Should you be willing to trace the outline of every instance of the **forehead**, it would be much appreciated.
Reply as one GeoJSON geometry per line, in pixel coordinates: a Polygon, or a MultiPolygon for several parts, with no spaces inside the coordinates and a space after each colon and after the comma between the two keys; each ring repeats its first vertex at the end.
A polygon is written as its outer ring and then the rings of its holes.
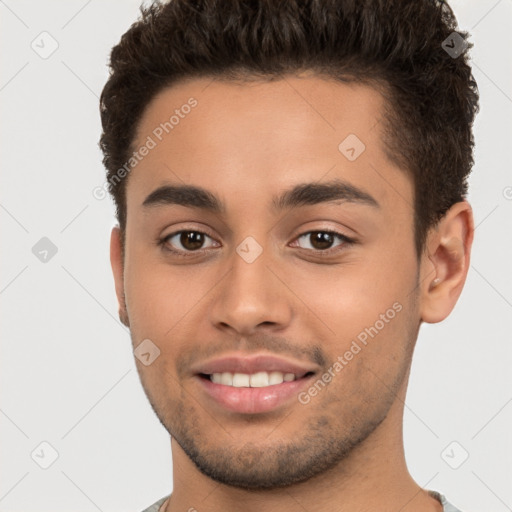
{"type": "Polygon", "coordinates": [[[163,90],[149,103],[139,123],[133,147],[137,151],[144,146],[151,147],[132,169],[127,190],[128,203],[140,205],[146,196],[158,186],[170,182],[203,186],[228,200],[243,196],[246,201],[265,193],[273,196],[277,190],[288,188],[291,184],[340,178],[362,188],[377,188],[381,200],[397,193],[393,188],[402,188],[404,194],[412,193],[407,177],[386,158],[382,138],[382,120],[384,99],[376,89],[368,85],[348,84],[307,75],[287,77],[273,81],[233,82],[205,78],[188,80],[163,90]]]}

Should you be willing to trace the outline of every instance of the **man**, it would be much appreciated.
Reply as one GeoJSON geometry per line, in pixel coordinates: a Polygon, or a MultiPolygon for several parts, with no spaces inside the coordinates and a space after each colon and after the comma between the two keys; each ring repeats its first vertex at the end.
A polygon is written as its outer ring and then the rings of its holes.
{"type": "Polygon", "coordinates": [[[175,0],[142,8],[142,18],[127,31],[111,54],[111,75],[101,95],[102,151],[119,223],[111,233],[111,260],[121,321],[129,326],[139,375],[153,409],[172,439],[173,491],[146,511],[331,511],[457,511],[441,494],[420,487],[411,477],[405,463],[402,433],[403,409],[413,350],[421,323],[441,322],[454,308],[467,276],[474,225],[465,182],[473,164],[472,122],[478,107],[478,91],[467,62],[467,34],[456,32],[456,20],[447,5],[428,0],[290,0],[286,2],[237,0],[175,0]]]}

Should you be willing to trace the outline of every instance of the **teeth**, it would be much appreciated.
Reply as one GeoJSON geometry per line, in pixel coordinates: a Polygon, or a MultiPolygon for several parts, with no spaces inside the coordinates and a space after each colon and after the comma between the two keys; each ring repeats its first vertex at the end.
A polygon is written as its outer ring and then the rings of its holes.
{"type": "Polygon", "coordinates": [[[269,384],[271,385],[280,384],[283,382],[284,378],[284,374],[280,372],[271,372],[269,375],[269,384]]]}
{"type": "Polygon", "coordinates": [[[225,372],[221,373],[214,373],[210,375],[210,380],[215,383],[236,387],[263,387],[280,384],[284,382],[289,382],[296,379],[295,374],[291,373],[284,374],[281,372],[276,371],[268,372],[263,371],[252,374],[236,373],[225,372]]]}
{"type": "Polygon", "coordinates": [[[269,374],[266,372],[262,371],[251,375],[250,378],[250,387],[264,387],[269,385],[269,374]]]}
{"type": "Polygon", "coordinates": [[[222,374],[220,373],[215,373],[210,376],[211,381],[215,383],[220,384],[222,383],[222,374]]]}
{"type": "Polygon", "coordinates": [[[233,384],[233,374],[225,372],[221,374],[220,384],[228,385],[232,386],[233,384]]]}
{"type": "Polygon", "coordinates": [[[232,385],[235,387],[249,387],[250,385],[250,376],[246,374],[236,373],[234,373],[232,381],[232,385]]]}

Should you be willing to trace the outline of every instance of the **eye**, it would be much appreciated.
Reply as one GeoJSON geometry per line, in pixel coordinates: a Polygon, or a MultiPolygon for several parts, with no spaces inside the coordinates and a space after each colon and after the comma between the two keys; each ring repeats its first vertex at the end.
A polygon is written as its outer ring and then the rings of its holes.
{"type": "MultiPolygon", "coordinates": [[[[207,234],[201,231],[188,229],[189,230],[181,230],[170,234],[163,238],[158,240],[158,244],[167,251],[183,257],[192,256],[194,252],[201,253],[211,248],[220,246],[219,243],[207,234]],[[204,244],[209,241],[208,246],[204,244]]],[[[294,244],[298,243],[298,247],[319,254],[328,254],[342,250],[345,245],[349,245],[355,243],[355,241],[340,233],[329,230],[318,230],[304,233],[295,239],[294,244]],[[340,242],[333,246],[336,241],[340,242]],[[300,243],[302,240],[305,246],[300,243]]]]}
{"type": "Polygon", "coordinates": [[[320,231],[310,231],[301,235],[296,239],[297,241],[304,240],[306,247],[299,245],[299,247],[305,249],[317,252],[329,253],[333,250],[338,248],[338,247],[353,243],[353,240],[338,232],[326,230],[320,231]],[[336,240],[340,241],[339,245],[332,246],[336,240]]]}
{"type": "Polygon", "coordinates": [[[206,238],[215,243],[205,247],[214,247],[216,242],[204,232],[192,230],[183,230],[176,232],[174,232],[160,240],[160,244],[166,247],[167,250],[177,253],[184,253],[198,251],[205,248],[204,245],[206,238]],[[176,244],[178,244],[178,248],[176,248],[176,244]],[[167,247],[168,244],[172,247],[167,247]]]}

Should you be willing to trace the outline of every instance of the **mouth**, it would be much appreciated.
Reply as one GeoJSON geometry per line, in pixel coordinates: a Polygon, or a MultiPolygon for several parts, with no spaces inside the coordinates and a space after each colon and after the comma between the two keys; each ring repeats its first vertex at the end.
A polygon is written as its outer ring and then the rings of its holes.
{"type": "Polygon", "coordinates": [[[269,353],[247,354],[239,352],[232,352],[219,358],[203,361],[191,369],[192,375],[204,394],[204,398],[208,406],[212,406],[223,412],[227,411],[245,414],[252,414],[269,412],[279,408],[292,407],[294,402],[298,404],[298,393],[306,387],[320,370],[319,366],[313,363],[283,357],[269,353]]]}
{"type": "Polygon", "coordinates": [[[270,372],[261,371],[252,374],[225,372],[219,372],[211,374],[200,373],[196,375],[197,380],[210,401],[223,410],[241,414],[259,414],[273,411],[287,406],[292,407],[294,402],[298,405],[298,394],[310,385],[315,373],[311,371],[302,374],[286,373],[275,371],[270,372]]]}

